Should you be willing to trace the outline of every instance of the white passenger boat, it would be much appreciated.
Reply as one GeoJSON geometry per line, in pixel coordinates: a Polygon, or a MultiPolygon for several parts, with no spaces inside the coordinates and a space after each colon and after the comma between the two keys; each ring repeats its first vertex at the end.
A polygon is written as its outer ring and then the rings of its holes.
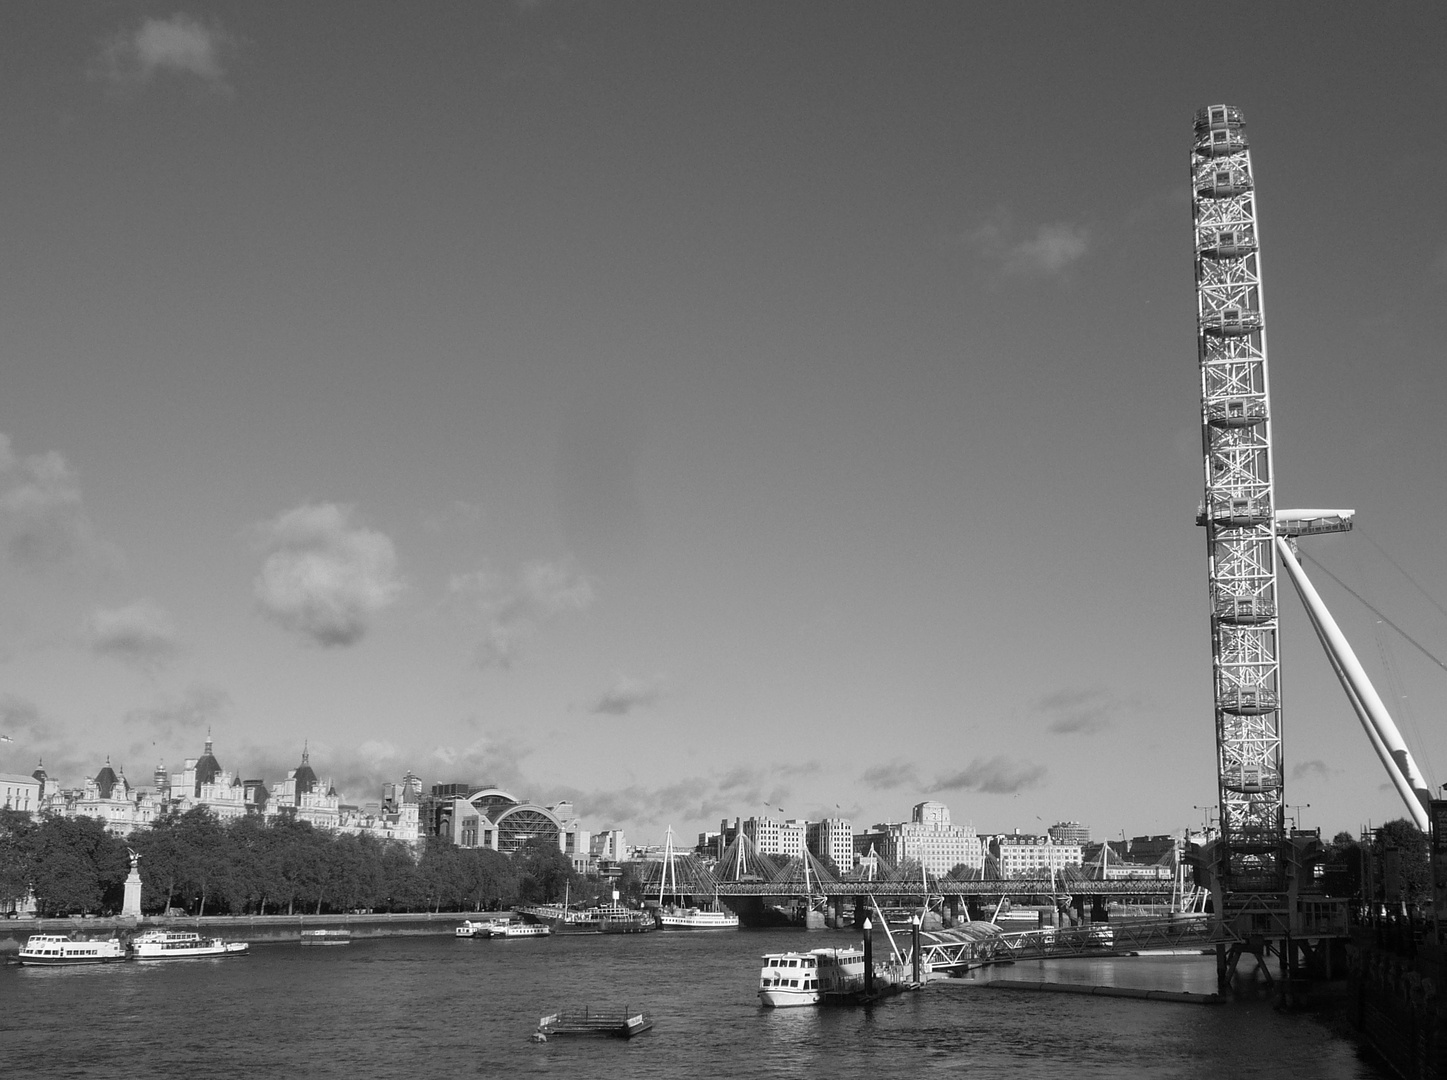
{"type": "Polygon", "coordinates": [[[37,934],[29,936],[25,945],[18,954],[18,960],[21,965],[47,966],[98,964],[122,961],[126,959],[125,951],[118,937],[107,940],[76,940],[64,935],[37,934]]]}
{"type": "Polygon", "coordinates": [[[218,938],[207,938],[193,932],[170,930],[150,930],[135,936],[131,942],[131,956],[137,960],[166,960],[215,957],[246,953],[249,947],[247,943],[233,942],[228,943],[218,938]]]}
{"type": "Polygon", "coordinates": [[[486,938],[496,933],[506,924],[506,920],[465,920],[462,924],[455,928],[455,936],[459,938],[486,938]]]}
{"type": "Polygon", "coordinates": [[[671,825],[666,834],[664,857],[660,872],[656,916],[659,928],[666,930],[711,930],[738,929],[740,925],[739,917],[734,913],[720,909],[715,896],[715,910],[665,904],[665,895],[672,895],[676,898],[689,891],[690,886],[680,883],[675,862],[671,825]]]}
{"type": "Polygon", "coordinates": [[[740,924],[738,915],[725,911],[712,911],[696,908],[659,908],[656,915],[660,929],[676,930],[738,929],[740,924]]]}
{"type": "Polygon", "coordinates": [[[820,988],[817,956],[813,953],[788,952],[776,954],[765,954],[760,976],[759,999],[765,1007],[785,1007],[817,1004],[820,1000],[820,988]]]}
{"type": "Polygon", "coordinates": [[[909,970],[903,962],[874,957],[872,961],[873,972],[872,989],[866,986],[864,950],[859,947],[814,950],[818,965],[820,1000],[824,1003],[848,1004],[866,1002],[885,995],[899,992],[909,986],[909,970]]]}

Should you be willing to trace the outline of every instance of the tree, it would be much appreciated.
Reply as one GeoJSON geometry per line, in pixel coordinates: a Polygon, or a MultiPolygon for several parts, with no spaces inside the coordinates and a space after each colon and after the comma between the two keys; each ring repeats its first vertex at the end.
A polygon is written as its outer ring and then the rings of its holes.
{"type": "Polygon", "coordinates": [[[29,813],[4,808],[0,813],[0,908],[12,909],[28,897],[34,875],[36,825],[29,813]]]}
{"type": "Polygon", "coordinates": [[[124,846],[119,840],[107,833],[102,822],[94,818],[47,816],[40,823],[34,834],[32,873],[38,909],[43,914],[87,913],[101,909],[108,892],[118,892],[130,865],[124,846]]]}
{"type": "Polygon", "coordinates": [[[536,836],[522,844],[512,856],[518,877],[517,892],[518,899],[531,902],[553,902],[562,900],[575,883],[581,884],[582,878],[573,871],[571,860],[557,847],[556,843],[536,836]]]}
{"type": "Polygon", "coordinates": [[[1429,838],[1409,820],[1400,818],[1388,822],[1377,829],[1372,845],[1372,855],[1380,867],[1380,878],[1385,900],[1389,903],[1417,904],[1430,903],[1433,899],[1429,838]]]}

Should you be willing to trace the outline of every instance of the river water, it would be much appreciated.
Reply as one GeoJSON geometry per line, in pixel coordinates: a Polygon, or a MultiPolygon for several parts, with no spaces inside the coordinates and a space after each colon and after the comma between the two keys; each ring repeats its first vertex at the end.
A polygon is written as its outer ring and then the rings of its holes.
{"type": "Polygon", "coordinates": [[[942,979],[873,1007],[763,1010],[756,1000],[761,953],[853,943],[853,937],[829,932],[747,931],[473,941],[436,936],[376,938],[334,948],[259,943],[244,957],[83,968],[0,967],[0,1057],[6,1076],[31,1078],[151,1075],[184,1078],[271,1077],[339,1078],[524,1077],[815,1077],[842,1080],[904,1076],[1182,1078],[1269,1075],[1275,1080],[1339,1080],[1386,1076],[1314,1016],[1276,1012],[1267,1002],[1214,1006],[987,989],[988,979],[1078,982],[1209,993],[1215,988],[1213,959],[1181,956],[1020,963],[965,980],[942,979]],[[555,1039],[543,1045],[528,1040],[540,1016],[559,1007],[626,1004],[652,1012],[655,1030],[631,1041],[555,1039]]]}

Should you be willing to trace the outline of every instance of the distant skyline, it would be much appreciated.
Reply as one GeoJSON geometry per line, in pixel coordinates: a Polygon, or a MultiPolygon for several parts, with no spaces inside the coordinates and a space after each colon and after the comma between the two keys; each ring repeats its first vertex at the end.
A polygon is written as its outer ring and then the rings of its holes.
{"type": "MultiPolygon", "coordinates": [[[[1307,562],[1433,786],[1447,780],[1446,364],[1447,210],[1443,204],[1446,11],[1426,4],[1217,5],[1209,26],[1174,6],[562,3],[128,3],[20,6],[6,13],[0,274],[0,770],[80,781],[109,757],[135,780],[199,753],[209,727],[223,766],[275,777],[310,756],[354,800],[410,769],[431,783],[487,781],[645,841],[783,807],[789,816],[893,820],[927,798],[984,832],[1082,820],[1099,839],[1196,827],[1216,795],[1204,538],[1193,522],[1202,489],[1187,166],[1194,109],[1223,100],[1244,109],[1258,186],[1279,506],[1355,507],[1357,532],[1302,540],[1302,550],[1415,638],[1425,655],[1307,562]]],[[[1299,822],[1331,834],[1403,815],[1285,580],[1281,583],[1286,798],[1299,822]]]]}

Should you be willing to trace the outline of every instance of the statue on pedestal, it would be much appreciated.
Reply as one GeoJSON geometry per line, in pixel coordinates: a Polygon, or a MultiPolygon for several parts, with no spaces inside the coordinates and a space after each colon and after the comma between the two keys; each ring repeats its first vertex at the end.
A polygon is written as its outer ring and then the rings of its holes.
{"type": "Polygon", "coordinates": [[[121,918],[141,918],[141,901],[142,883],[138,867],[142,856],[135,850],[127,847],[130,860],[130,872],[124,884],[124,897],[121,918]]]}

